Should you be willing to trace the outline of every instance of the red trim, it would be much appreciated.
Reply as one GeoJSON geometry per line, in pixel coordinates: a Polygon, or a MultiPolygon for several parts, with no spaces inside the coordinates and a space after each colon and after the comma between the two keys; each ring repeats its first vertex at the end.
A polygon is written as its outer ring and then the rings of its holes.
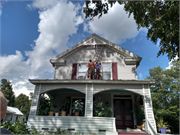
{"type": "Polygon", "coordinates": [[[76,79],[77,73],[77,63],[73,63],[72,68],[72,75],[71,79],[76,79]]]}
{"type": "Polygon", "coordinates": [[[117,63],[112,63],[112,79],[114,80],[118,80],[118,74],[117,67],[117,63]]]}

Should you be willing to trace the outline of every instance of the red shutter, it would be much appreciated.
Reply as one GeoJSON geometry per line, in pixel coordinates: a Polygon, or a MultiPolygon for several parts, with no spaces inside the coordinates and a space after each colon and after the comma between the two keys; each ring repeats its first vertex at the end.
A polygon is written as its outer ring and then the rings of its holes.
{"type": "Polygon", "coordinates": [[[77,63],[73,63],[72,68],[72,75],[71,79],[76,79],[77,73],[77,63]]]}
{"type": "Polygon", "coordinates": [[[118,80],[118,74],[117,67],[117,63],[112,63],[112,79],[114,80],[118,80]]]}

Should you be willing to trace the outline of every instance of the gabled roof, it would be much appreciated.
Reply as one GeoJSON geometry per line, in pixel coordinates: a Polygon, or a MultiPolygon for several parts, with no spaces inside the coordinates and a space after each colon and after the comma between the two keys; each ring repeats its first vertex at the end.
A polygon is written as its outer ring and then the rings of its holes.
{"type": "Polygon", "coordinates": [[[7,110],[6,113],[11,113],[17,115],[24,115],[19,109],[15,107],[11,107],[7,106],[7,110]]]}
{"type": "Polygon", "coordinates": [[[115,44],[107,40],[96,34],[92,34],[92,35],[83,40],[70,48],[63,52],[51,59],[50,60],[51,64],[52,62],[53,67],[56,62],[57,64],[57,60],[60,59],[59,63],[64,63],[64,61],[63,57],[70,53],[79,49],[84,46],[97,45],[104,45],[116,51],[125,56],[125,62],[129,63],[136,62],[137,62],[137,66],[138,66],[142,58],[135,54],[115,44]]]}

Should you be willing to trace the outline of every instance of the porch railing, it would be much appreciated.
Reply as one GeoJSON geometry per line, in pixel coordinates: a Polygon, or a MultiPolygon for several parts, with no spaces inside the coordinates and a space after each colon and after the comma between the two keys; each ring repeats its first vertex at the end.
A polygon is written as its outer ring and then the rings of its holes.
{"type": "Polygon", "coordinates": [[[146,122],[145,129],[148,133],[148,134],[152,135],[156,135],[157,133],[149,121],[146,119],[146,122]]]}

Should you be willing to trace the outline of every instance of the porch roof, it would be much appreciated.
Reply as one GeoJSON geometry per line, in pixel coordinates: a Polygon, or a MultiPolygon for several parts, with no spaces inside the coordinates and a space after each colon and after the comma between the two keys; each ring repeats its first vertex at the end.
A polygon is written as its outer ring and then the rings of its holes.
{"type": "Polygon", "coordinates": [[[57,82],[58,84],[63,83],[68,83],[83,84],[89,83],[100,84],[151,84],[149,85],[155,84],[155,80],[154,79],[148,80],[150,79],[140,80],[81,80],[77,79],[79,80],[63,79],[29,79],[29,81],[33,84],[51,83],[55,84],[54,83],[56,84],[57,82]]]}

